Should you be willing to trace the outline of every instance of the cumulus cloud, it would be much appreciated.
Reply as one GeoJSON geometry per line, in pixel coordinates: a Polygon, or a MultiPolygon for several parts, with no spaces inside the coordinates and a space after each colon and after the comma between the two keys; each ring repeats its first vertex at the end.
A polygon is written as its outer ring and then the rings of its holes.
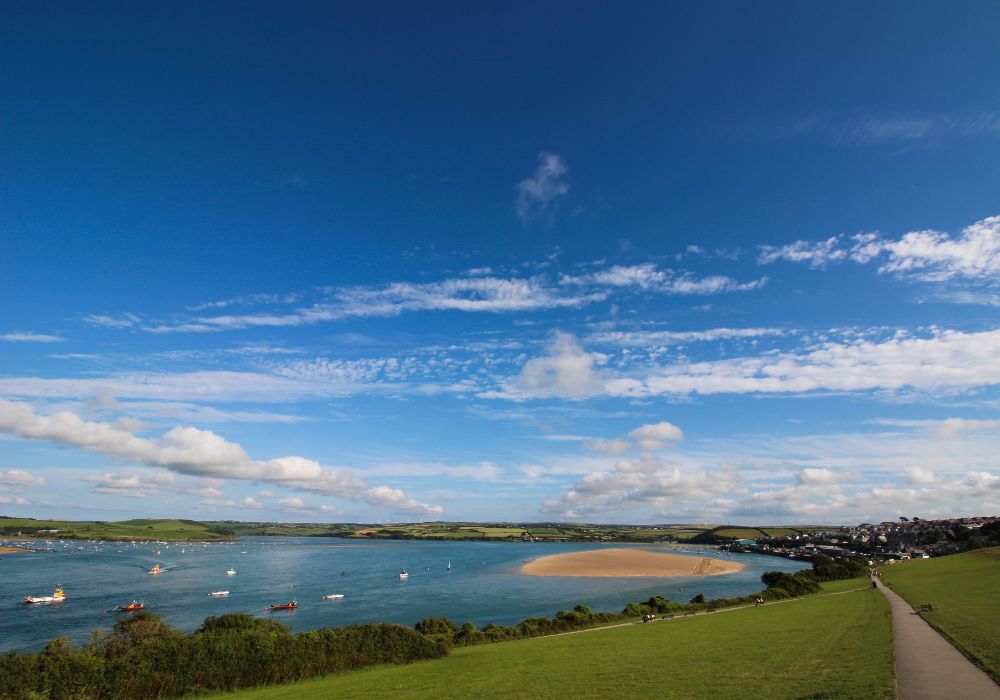
{"type": "Polygon", "coordinates": [[[556,331],[547,349],[548,355],[529,360],[524,365],[517,381],[520,390],[531,396],[559,396],[569,398],[579,398],[596,393],[602,384],[600,366],[606,361],[607,357],[599,353],[589,353],[584,351],[572,335],[556,331]]]}
{"type": "Polygon", "coordinates": [[[549,211],[557,200],[567,194],[570,188],[567,180],[568,168],[560,155],[549,152],[541,152],[538,156],[538,164],[532,176],[521,181],[515,187],[516,193],[515,210],[519,219],[525,223],[549,211]]]}
{"type": "Polygon", "coordinates": [[[12,332],[4,334],[0,334],[0,341],[7,342],[23,342],[46,343],[51,343],[64,342],[65,338],[55,335],[41,334],[29,332],[12,332]]]}
{"type": "Polygon", "coordinates": [[[178,473],[201,477],[258,481],[365,502],[377,507],[387,507],[399,512],[426,514],[440,514],[441,506],[420,503],[407,497],[400,491],[383,486],[371,487],[349,469],[326,469],[316,461],[296,456],[259,460],[251,459],[239,444],[228,441],[212,432],[190,427],[175,427],[158,438],[144,438],[114,423],[88,421],[67,410],[49,415],[39,415],[27,404],[0,400],[0,429],[30,439],[46,440],[79,447],[89,451],[151,466],[163,467],[178,473]]]}
{"type": "Polygon", "coordinates": [[[850,260],[861,264],[878,262],[878,272],[930,282],[943,282],[951,280],[969,280],[996,284],[1000,277],[1000,216],[991,216],[966,227],[957,235],[934,230],[912,231],[897,239],[886,239],[875,233],[831,237],[823,241],[799,241],[783,246],[761,246],[758,260],[759,264],[770,264],[781,260],[806,264],[813,268],[822,267],[832,262],[850,260]]]}
{"type": "Polygon", "coordinates": [[[910,485],[917,485],[921,486],[933,483],[936,477],[932,469],[925,467],[911,467],[906,470],[907,480],[910,485]]]}
{"type": "Polygon", "coordinates": [[[673,445],[673,444],[684,439],[683,431],[678,427],[666,421],[662,421],[658,423],[643,425],[630,432],[629,436],[643,449],[654,450],[673,445]]]}
{"type": "Polygon", "coordinates": [[[737,487],[737,474],[728,470],[702,470],[687,472],[663,462],[653,454],[645,453],[637,460],[620,460],[612,470],[591,472],[575,483],[561,498],[544,502],[539,510],[546,513],[554,513],[562,517],[573,519],[647,505],[664,512],[678,508],[681,504],[703,501],[737,487]]]}
{"type": "Polygon", "coordinates": [[[11,469],[0,471],[0,489],[5,487],[18,488],[28,488],[46,485],[45,479],[23,470],[11,469]]]}

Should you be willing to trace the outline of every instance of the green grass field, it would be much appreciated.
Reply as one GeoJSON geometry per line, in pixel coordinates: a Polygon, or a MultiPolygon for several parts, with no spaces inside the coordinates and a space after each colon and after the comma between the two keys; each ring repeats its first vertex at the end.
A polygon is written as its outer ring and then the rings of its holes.
{"type": "Polygon", "coordinates": [[[176,520],[140,519],[112,522],[87,522],[2,518],[0,522],[0,532],[12,537],[19,529],[27,535],[39,529],[60,531],[53,534],[44,533],[38,536],[45,537],[91,539],[205,540],[229,539],[218,533],[210,531],[207,525],[194,521],[176,520]]]}
{"type": "Polygon", "coordinates": [[[880,568],[882,579],[918,611],[922,603],[932,603],[934,608],[933,612],[922,613],[923,617],[952,641],[954,645],[975,661],[995,678],[1000,678],[1000,546],[955,555],[924,560],[914,560],[880,568]]]}
{"type": "MultiPolygon", "coordinates": [[[[404,666],[381,667],[292,684],[221,696],[272,700],[310,698],[439,698],[446,697],[533,698],[894,698],[890,612],[883,595],[868,588],[842,595],[812,597],[791,602],[656,623],[455,649],[447,658],[404,666]]],[[[836,589],[858,586],[858,580],[838,583],[836,589]]]]}
{"type": "Polygon", "coordinates": [[[765,533],[756,528],[744,528],[734,527],[732,528],[725,528],[712,531],[712,534],[721,537],[740,539],[754,539],[763,536],[765,533]]]}

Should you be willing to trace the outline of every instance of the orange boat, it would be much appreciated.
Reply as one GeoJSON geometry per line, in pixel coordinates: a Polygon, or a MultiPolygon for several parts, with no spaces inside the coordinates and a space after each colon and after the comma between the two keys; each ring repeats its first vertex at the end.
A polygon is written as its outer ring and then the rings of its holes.
{"type": "Polygon", "coordinates": [[[269,609],[272,610],[277,610],[294,609],[298,607],[297,601],[293,600],[287,603],[283,604],[275,605],[271,605],[269,609]]]}
{"type": "Polygon", "coordinates": [[[134,600],[127,605],[123,606],[119,606],[114,610],[120,612],[135,611],[142,610],[145,608],[144,603],[134,600]]]}

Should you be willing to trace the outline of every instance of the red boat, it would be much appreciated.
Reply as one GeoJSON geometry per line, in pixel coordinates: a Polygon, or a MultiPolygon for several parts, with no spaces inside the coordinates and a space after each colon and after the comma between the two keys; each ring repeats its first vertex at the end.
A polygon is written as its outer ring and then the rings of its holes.
{"type": "Polygon", "coordinates": [[[270,606],[269,610],[279,610],[294,609],[298,607],[297,601],[292,600],[285,604],[273,605],[270,606]]]}
{"type": "Polygon", "coordinates": [[[118,606],[115,610],[120,612],[133,611],[143,610],[145,608],[144,603],[134,600],[127,605],[123,606],[118,606]]]}

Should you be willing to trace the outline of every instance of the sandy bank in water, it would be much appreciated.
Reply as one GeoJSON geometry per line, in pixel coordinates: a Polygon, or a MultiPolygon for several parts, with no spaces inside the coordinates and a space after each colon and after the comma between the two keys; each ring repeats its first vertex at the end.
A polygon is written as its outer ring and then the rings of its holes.
{"type": "Polygon", "coordinates": [[[616,548],[563,554],[544,557],[529,562],[522,567],[521,572],[528,575],[543,576],[634,576],[653,577],[722,575],[739,571],[744,568],[742,564],[712,559],[631,549],[616,548]]]}

